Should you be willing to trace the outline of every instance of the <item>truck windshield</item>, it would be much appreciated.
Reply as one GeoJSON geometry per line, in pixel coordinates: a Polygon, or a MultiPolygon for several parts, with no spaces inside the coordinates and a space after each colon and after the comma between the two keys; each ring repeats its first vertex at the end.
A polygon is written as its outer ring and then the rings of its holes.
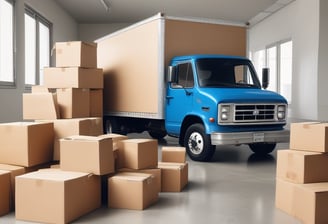
{"type": "Polygon", "coordinates": [[[244,88],[261,88],[260,83],[250,61],[246,60],[229,58],[230,59],[214,58],[205,58],[203,59],[197,59],[196,63],[198,78],[199,85],[202,87],[213,87],[244,88]]]}

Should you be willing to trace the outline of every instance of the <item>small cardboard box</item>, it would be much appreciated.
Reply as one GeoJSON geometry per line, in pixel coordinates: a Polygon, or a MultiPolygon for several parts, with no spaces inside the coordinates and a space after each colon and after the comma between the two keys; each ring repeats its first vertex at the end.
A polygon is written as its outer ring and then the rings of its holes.
{"type": "Polygon", "coordinates": [[[162,162],[168,162],[185,163],[186,161],[186,151],[185,147],[171,147],[166,146],[162,147],[162,162]]]}
{"type": "Polygon", "coordinates": [[[293,183],[277,178],[276,181],[276,197],[275,201],[276,207],[282,210],[290,215],[295,217],[300,220],[305,224],[315,224],[328,223],[328,214],[326,211],[326,206],[328,202],[328,183],[326,182],[321,183],[301,184],[297,184],[293,183]]]}
{"type": "Polygon", "coordinates": [[[101,89],[90,89],[90,116],[93,117],[102,117],[103,115],[103,90],[101,89]]]}
{"type": "Polygon", "coordinates": [[[118,172],[130,172],[135,173],[133,172],[140,173],[145,173],[153,175],[154,179],[154,180],[156,183],[157,188],[158,192],[161,192],[161,169],[157,168],[147,169],[137,170],[133,169],[124,168],[120,169],[119,168],[118,172]]]}
{"type": "Polygon", "coordinates": [[[49,119],[57,119],[60,117],[56,94],[44,92],[42,93],[24,93],[23,96],[23,119],[26,120],[49,119]]]}
{"type": "Polygon", "coordinates": [[[0,140],[1,144],[0,151],[0,163],[9,164],[28,167],[50,162],[53,156],[54,128],[53,123],[43,122],[14,122],[10,123],[4,123],[0,124],[0,140]]]}
{"type": "Polygon", "coordinates": [[[102,118],[98,117],[92,117],[88,118],[78,118],[66,119],[48,120],[44,120],[42,121],[49,122],[53,122],[54,124],[54,132],[55,136],[54,145],[54,151],[53,160],[58,161],[60,158],[59,139],[75,135],[97,136],[102,134],[103,132],[103,127],[102,118]]]}
{"type": "Polygon", "coordinates": [[[101,205],[101,194],[100,177],[86,173],[62,171],[57,169],[47,169],[29,173],[16,177],[16,219],[21,220],[44,223],[68,223],[100,207],[101,205]]]}
{"type": "Polygon", "coordinates": [[[114,163],[113,146],[111,138],[90,136],[72,136],[66,138],[60,139],[60,166],[62,170],[72,171],[76,171],[92,173],[98,175],[102,175],[109,174],[114,172],[114,163]]]}
{"type": "Polygon", "coordinates": [[[112,208],[120,208],[129,209],[142,210],[148,207],[154,203],[158,200],[158,190],[154,181],[152,175],[143,173],[135,173],[123,172],[116,175],[108,179],[108,206],[112,208]]]}
{"type": "Polygon", "coordinates": [[[92,68],[96,68],[97,66],[97,45],[96,43],[92,43],[77,41],[73,41],[71,42],[59,42],[55,43],[54,50],[55,48],[56,63],[56,67],[77,67],[92,68]]]}
{"type": "Polygon", "coordinates": [[[78,118],[89,117],[90,115],[90,93],[89,89],[88,89],[67,88],[63,89],[57,89],[57,95],[61,118],[65,119],[72,118],[78,118]]]}
{"type": "Polygon", "coordinates": [[[291,149],[308,151],[321,152],[328,152],[328,123],[310,122],[302,122],[300,123],[293,123],[291,124],[290,139],[290,147],[291,149]]]}
{"type": "Polygon", "coordinates": [[[158,145],[157,140],[149,139],[129,139],[118,142],[118,149],[119,147],[118,154],[118,167],[121,168],[142,169],[153,168],[157,168],[158,158],[158,145]]]}
{"type": "Polygon", "coordinates": [[[307,183],[324,182],[328,182],[328,155],[323,153],[311,152],[295,150],[278,150],[277,155],[277,166],[276,173],[277,177],[294,183],[307,183]]]}
{"type": "Polygon", "coordinates": [[[161,191],[164,192],[178,192],[182,191],[185,186],[187,185],[188,181],[188,163],[177,163],[159,162],[158,165],[158,169],[159,167],[162,171],[162,181],[161,191]]]}
{"type": "Polygon", "coordinates": [[[0,217],[7,214],[11,211],[11,197],[12,199],[11,191],[11,187],[10,178],[11,180],[10,172],[6,171],[0,170],[0,217]]]}
{"type": "Polygon", "coordinates": [[[99,69],[90,69],[78,67],[65,68],[51,67],[44,67],[44,86],[51,88],[87,88],[102,89],[104,85],[103,70],[98,68],[99,69]]]}
{"type": "MultiPolygon", "coordinates": [[[[19,166],[15,166],[6,164],[0,164],[0,171],[8,171],[10,174],[11,181],[10,184],[10,210],[13,211],[15,206],[14,207],[15,197],[15,177],[21,175],[25,173],[25,171],[24,167],[19,166]]],[[[1,187],[1,183],[0,185],[1,187]]]]}

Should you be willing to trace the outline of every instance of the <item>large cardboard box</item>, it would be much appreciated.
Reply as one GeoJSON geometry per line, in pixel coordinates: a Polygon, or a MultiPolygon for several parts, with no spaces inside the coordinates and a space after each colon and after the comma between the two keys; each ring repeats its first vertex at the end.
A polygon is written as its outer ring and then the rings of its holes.
{"type": "Polygon", "coordinates": [[[130,172],[134,173],[135,172],[140,173],[144,173],[151,174],[153,177],[157,187],[158,192],[161,192],[161,169],[157,168],[148,169],[144,169],[138,170],[134,169],[122,168],[123,169],[119,169],[118,172],[130,172]]]}
{"type": "Polygon", "coordinates": [[[90,116],[93,117],[102,117],[103,115],[103,90],[101,89],[90,89],[90,116]]]}
{"type": "MultiPolygon", "coordinates": [[[[14,210],[15,192],[15,177],[21,175],[25,173],[25,168],[20,166],[16,166],[5,164],[0,164],[0,171],[6,171],[10,173],[10,209],[11,211],[14,210]]],[[[0,185],[1,187],[1,183],[0,185]]]]}
{"type": "Polygon", "coordinates": [[[291,124],[290,137],[290,149],[301,150],[319,152],[328,152],[328,123],[310,122],[301,122],[299,123],[293,123],[291,124]]]}
{"type": "Polygon", "coordinates": [[[116,175],[108,179],[108,206],[112,208],[120,208],[129,209],[142,210],[148,207],[154,203],[158,200],[158,190],[154,181],[152,175],[143,173],[135,173],[123,172],[116,175]]]}
{"type": "Polygon", "coordinates": [[[278,150],[277,155],[277,163],[276,176],[285,180],[295,183],[307,183],[324,182],[328,182],[328,155],[323,153],[311,152],[295,150],[278,150]]]}
{"type": "Polygon", "coordinates": [[[301,184],[297,184],[286,181],[278,178],[276,181],[276,207],[295,217],[300,220],[305,224],[321,224],[328,223],[328,214],[326,211],[328,200],[328,183],[326,182],[321,183],[301,184]]]}
{"type": "Polygon", "coordinates": [[[92,68],[96,68],[97,66],[97,44],[93,43],[84,42],[78,41],[74,41],[70,42],[57,42],[54,47],[55,49],[56,63],[56,67],[77,67],[92,68]]]}
{"type": "Polygon", "coordinates": [[[72,136],[66,138],[60,139],[60,166],[62,170],[74,171],[87,172],[99,175],[109,174],[114,172],[114,159],[112,142],[111,138],[90,136],[72,136]]]}
{"type": "Polygon", "coordinates": [[[103,70],[99,68],[95,69],[90,69],[78,67],[65,68],[51,67],[45,67],[44,70],[44,86],[51,88],[87,88],[102,89],[104,85],[103,80],[103,70]]]}
{"type": "Polygon", "coordinates": [[[90,90],[88,89],[72,88],[66,88],[62,89],[57,89],[57,95],[61,118],[67,119],[68,118],[78,118],[89,117],[90,115],[90,90]]]}
{"type": "Polygon", "coordinates": [[[23,119],[26,120],[47,119],[57,119],[60,117],[56,94],[44,92],[42,93],[24,93],[23,96],[23,119]]]}
{"type": "Polygon", "coordinates": [[[0,170],[0,216],[2,216],[10,212],[11,204],[11,195],[10,172],[6,171],[0,170]]]}
{"type": "Polygon", "coordinates": [[[79,118],[65,119],[49,120],[45,120],[43,121],[49,122],[53,122],[54,124],[54,132],[55,136],[54,145],[54,149],[53,160],[58,161],[60,158],[59,139],[75,135],[97,136],[102,134],[103,132],[103,127],[102,118],[98,117],[91,117],[87,118],[79,118]]]}
{"type": "Polygon", "coordinates": [[[53,123],[43,122],[13,122],[11,123],[4,123],[0,124],[0,140],[1,144],[0,151],[0,163],[29,167],[45,163],[52,161],[53,153],[54,132],[54,128],[53,123]]]}
{"type": "Polygon", "coordinates": [[[118,164],[119,168],[144,169],[151,168],[156,168],[158,161],[158,145],[157,140],[149,139],[128,139],[118,142],[119,147],[118,152],[118,164]]]}
{"type": "Polygon", "coordinates": [[[185,147],[171,147],[165,146],[161,148],[162,152],[162,162],[168,162],[185,163],[186,161],[186,151],[185,147]]]}
{"type": "Polygon", "coordinates": [[[159,162],[158,165],[158,169],[159,167],[162,171],[162,181],[161,191],[164,192],[178,192],[182,191],[185,186],[187,185],[188,181],[188,163],[177,163],[159,162]]]}
{"type": "Polygon", "coordinates": [[[68,223],[100,207],[101,205],[101,194],[100,177],[87,173],[63,171],[56,169],[45,169],[16,177],[16,219],[21,220],[44,223],[68,223]]]}

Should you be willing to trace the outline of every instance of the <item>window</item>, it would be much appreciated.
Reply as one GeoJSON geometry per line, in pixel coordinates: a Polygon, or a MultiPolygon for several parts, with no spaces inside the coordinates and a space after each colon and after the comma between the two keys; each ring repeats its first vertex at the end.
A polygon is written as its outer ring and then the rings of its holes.
{"type": "Polygon", "coordinates": [[[269,85],[267,89],[278,92],[286,98],[289,104],[291,104],[292,98],[291,99],[292,83],[292,41],[281,41],[269,46],[264,50],[256,51],[253,55],[252,60],[253,58],[254,65],[260,77],[261,77],[261,69],[264,67],[268,67],[270,70],[270,76],[269,85]]]}
{"type": "Polygon", "coordinates": [[[182,63],[177,66],[178,81],[174,87],[177,87],[190,88],[194,86],[194,82],[192,66],[190,63],[182,63]]]}
{"type": "Polygon", "coordinates": [[[14,74],[14,6],[12,0],[0,0],[0,85],[5,86],[10,85],[14,85],[15,81],[14,74]]]}
{"type": "Polygon", "coordinates": [[[50,67],[50,59],[51,37],[51,23],[39,14],[29,7],[27,5],[25,8],[25,85],[43,85],[43,67],[50,67]]]}

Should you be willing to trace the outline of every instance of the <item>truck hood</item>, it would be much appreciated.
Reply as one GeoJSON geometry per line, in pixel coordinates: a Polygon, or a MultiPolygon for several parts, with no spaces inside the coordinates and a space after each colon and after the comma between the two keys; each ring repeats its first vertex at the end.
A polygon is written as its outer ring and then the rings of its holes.
{"type": "Polygon", "coordinates": [[[283,103],[287,103],[286,99],[282,96],[275,92],[260,89],[240,88],[204,88],[202,92],[209,96],[211,96],[215,98],[216,99],[212,99],[218,102],[217,103],[257,103],[263,102],[270,103],[275,103],[279,102],[283,103]]]}

